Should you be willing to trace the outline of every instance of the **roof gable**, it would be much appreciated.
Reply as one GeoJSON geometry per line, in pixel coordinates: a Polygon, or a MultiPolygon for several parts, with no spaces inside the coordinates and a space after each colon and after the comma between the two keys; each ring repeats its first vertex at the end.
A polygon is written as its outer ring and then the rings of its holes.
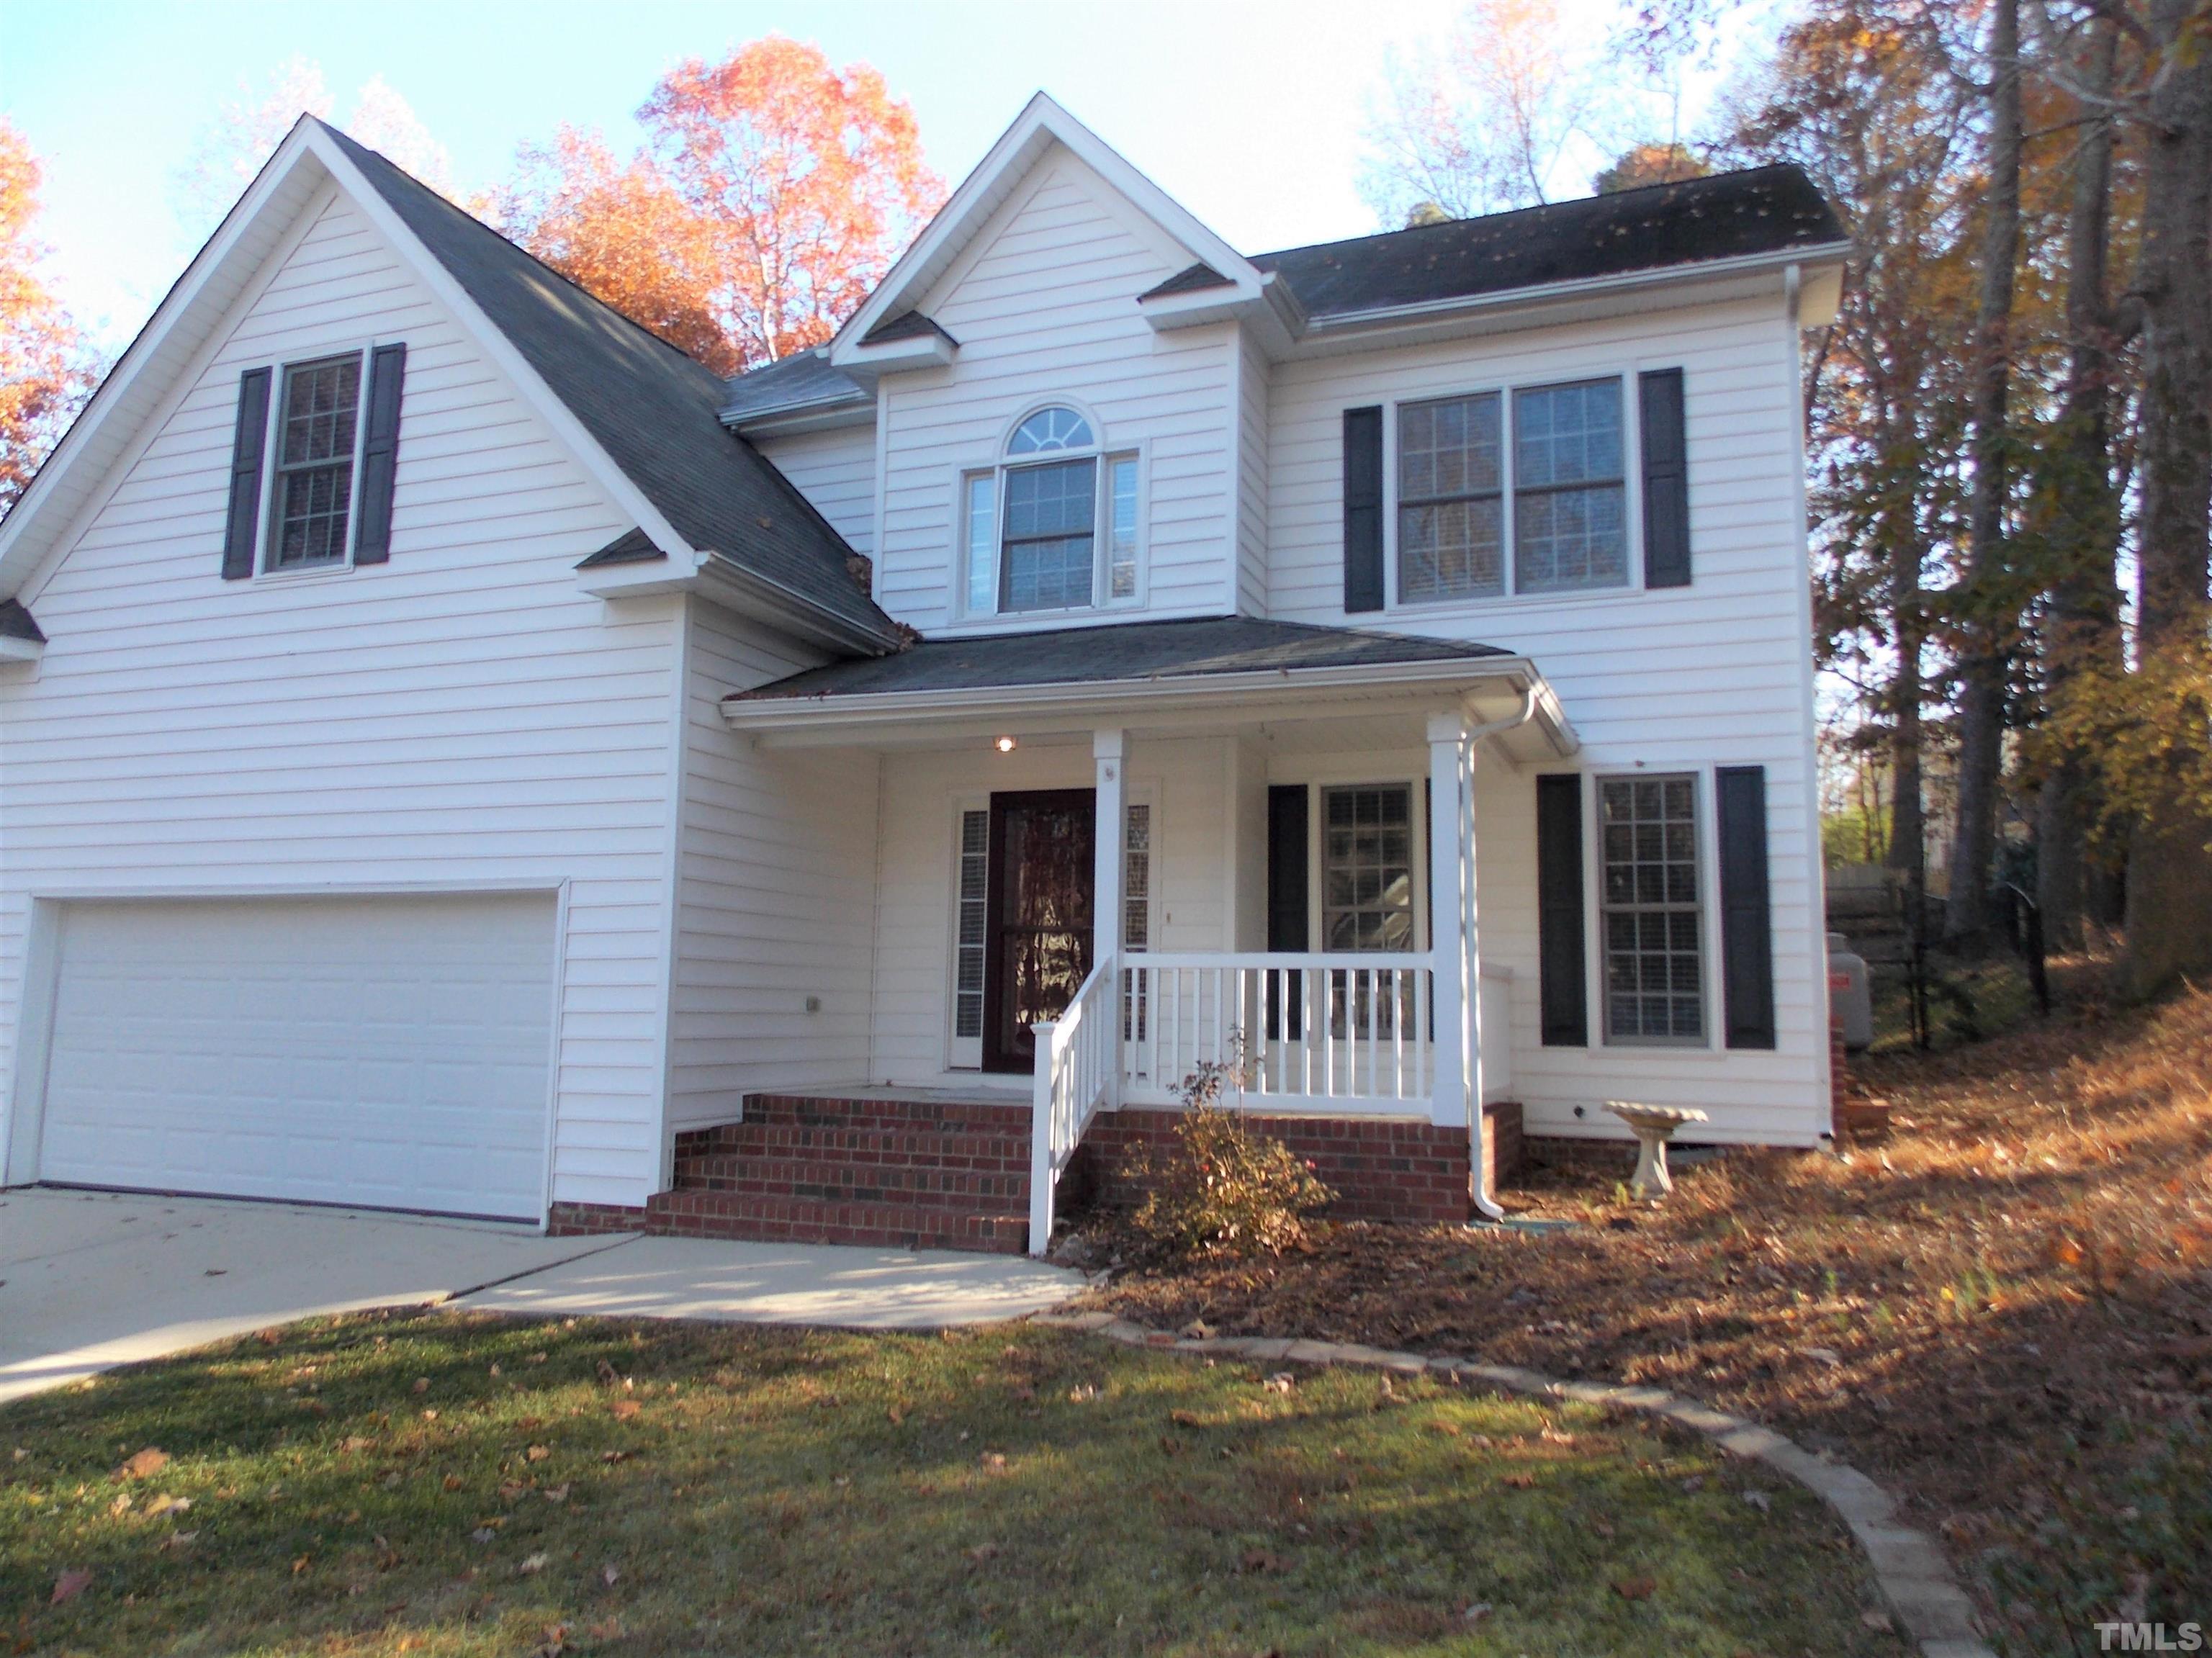
{"type": "Polygon", "coordinates": [[[1067,149],[1188,254],[1189,261],[1207,264],[1250,298],[1260,294],[1266,279],[1242,255],[1048,96],[1039,92],[960,186],[831,343],[829,361],[842,369],[866,369],[872,334],[884,324],[921,307],[995,215],[1056,144],[1067,149]]]}
{"type": "Polygon", "coordinates": [[[717,418],[727,389],[719,376],[608,307],[382,157],[312,118],[302,118],[156,313],[0,531],[0,593],[12,593],[58,546],[158,406],[209,343],[306,205],[332,183],[355,202],[487,349],[662,555],[717,555],[779,606],[864,649],[895,644],[896,629],[851,580],[848,546],[778,471],[717,418]]]}

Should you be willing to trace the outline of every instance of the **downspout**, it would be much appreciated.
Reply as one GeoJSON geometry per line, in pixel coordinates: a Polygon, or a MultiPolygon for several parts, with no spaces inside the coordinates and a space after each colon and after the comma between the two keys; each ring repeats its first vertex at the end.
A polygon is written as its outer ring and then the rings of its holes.
{"type": "Polygon", "coordinates": [[[1469,1086],[1470,1189],[1475,1208],[1488,1221],[1503,1224],[1509,1218],[1485,1187],[1481,1174],[1485,1165],[1484,1038],[1482,1029],[1478,884],[1474,846],[1473,794],[1474,755],[1477,745],[1486,738],[1519,728],[1534,718],[1537,701],[1536,684],[1533,679],[1523,689],[1522,705],[1516,714],[1472,727],[1465,735],[1468,869],[1465,886],[1468,915],[1463,934],[1468,943],[1467,969],[1463,976],[1474,1042],[1469,1086]]]}

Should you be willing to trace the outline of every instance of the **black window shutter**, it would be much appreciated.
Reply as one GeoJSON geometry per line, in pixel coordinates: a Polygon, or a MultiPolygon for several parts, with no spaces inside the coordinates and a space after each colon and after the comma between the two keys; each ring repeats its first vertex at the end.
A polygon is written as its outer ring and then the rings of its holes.
{"type": "Polygon", "coordinates": [[[1267,949],[1272,951],[1304,952],[1310,949],[1309,920],[1309,824],[1308,789],[1305,785],[1269,786],[1267,795],[1267,949]]]}
{"type": "Polygon", "coordinates": [[[1717,776],[1726,1044],[1730,1048],[1773,1048],[1776,1044],[1764,767],[1719,767],[1717,776]]]}
{"type": "Polygon", "coordinates": [[[354,556],[356,565],[384,562],[389,560],[391,521],[406,349],[404,343],[377,346],[372,353],[367,404],[367,423],[363,443],[358,525],[354,556]]]}
{"type": "MultiPolygon", "coordinates": [[[[1303,785],[1270,786],[1267,792],[1267,948],[1270,951],[1303,953],[1310,948],[1309,925],[1309,789],[1303,785]]],[[[1267,975],[1266,1023],[1268,1040],[1302,1035],[1303,974],[1296,971],[1267,975]]]]}
{"type": "Polygon", "coordinates": [[[1348,614],[1381,610],[1384,604],[1382,519],[1382,423],[1380,406],[1346,410],[1343,416],[1345,610],[1348,614]]]}
{"type": "Polygon", "coordinates": [[[1647,588],[1688,586],[1691,582],[1683,372],[1680,367],[1644,372],[1639,377],[1643,480],[1645,577],[1647,588]]]}
{"type": "Polygon", "coordinates": [[[258,367],[243,371],[240,381],[222,575],[225,580],[249,578],[253,574],[271,379],[270,368],[258,367]]]}
{"type": "Polygon", "coordinates": [[[1547,1046],[1588,1046],[1583,802],[1582,779],[1578,774],[1554,774],[1537,777],[1537,839],[1541,1042],[1547,1046]]]}

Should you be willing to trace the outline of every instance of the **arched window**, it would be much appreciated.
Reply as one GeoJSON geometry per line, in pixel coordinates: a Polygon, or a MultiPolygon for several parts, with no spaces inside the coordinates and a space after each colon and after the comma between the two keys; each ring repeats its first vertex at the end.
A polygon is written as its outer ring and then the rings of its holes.
{"type": "Polygon", "coordinates": [[[1097,446],[1089,423],[1073,410],[1054,405],[1039,410],[1024,419],[1017,428],[1007,445],[1007,454],[1017,457],[1053,451],[1084,450],[1097,446]]]}
{"type": "Polygon", "coordinates": [[[1138,597],[1139,465],[1134,453],[1106,453],[1092,422],[1076,410],[1055,404],[1036,410],[1019,421],[1006,440],[1001,463],[963,477],[964,611],[971,616],[1079,608],[1133,601],[1138,597]]]}

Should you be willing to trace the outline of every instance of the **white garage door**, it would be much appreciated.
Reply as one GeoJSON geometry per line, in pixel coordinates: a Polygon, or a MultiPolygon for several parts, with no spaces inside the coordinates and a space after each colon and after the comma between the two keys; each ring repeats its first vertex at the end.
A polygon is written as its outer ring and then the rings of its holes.
{"type": "Polygon", "coordinates": [[[50,1181],[532,1218],[542,1214],[555,935],[553,901],[545,894],[73,903],[63,914],[39,1170],[50,1181]]]}

